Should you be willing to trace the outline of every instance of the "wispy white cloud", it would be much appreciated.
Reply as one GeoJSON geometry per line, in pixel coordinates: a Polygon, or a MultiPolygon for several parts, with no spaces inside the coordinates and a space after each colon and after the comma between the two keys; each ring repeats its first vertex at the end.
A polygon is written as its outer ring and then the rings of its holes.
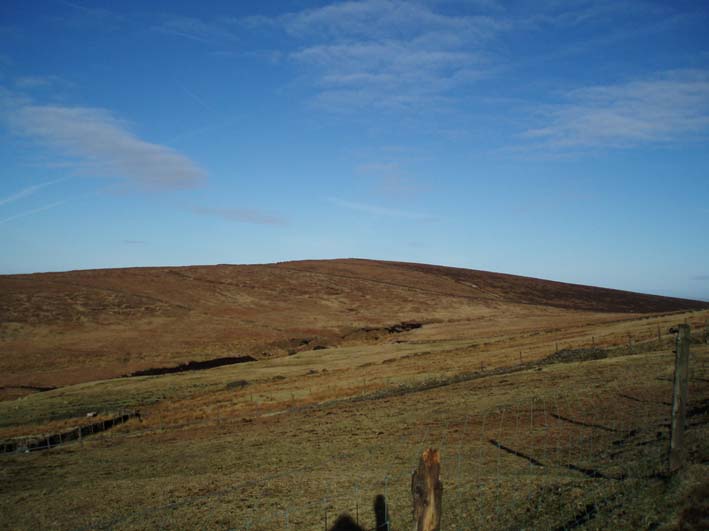
{"type": "Polygon", "coordinates": [[[287,225],[287,221],[281,217],[262,212],[258,210],[245,208],[226,208],[204,207],[195,207],[191,209],[196,214],[215,217],[230,221],[245,223],[264,225],[287,225]]]}
{"type": "Polygon", "coordinates": [[[662,30],[680,12],[674,6],[628,0],[546,0],[529,5],[492,0],[362,0],[335,2],[274,17],[254,16],[239,20],[243,30],[281,31],[295,40],[297,49],[285,55],[302,70],[301,81],[312,86],[314,92],[311,101],[319,107],[336,112],[357,112],[364,109],[408,111],[412,114],[450,110],[470,113],[475,104],[468,90],[482,80],[508,73],[518,67],[586,51],[612,45],[620,38],[628,38],[628,20],[637,26],[635,35],[662,30]],[[608,28],[621,17],[627,23],[617,35],[608,36],[608,28]],[[540,38],[530,50],[515,48],[524,45],[530,36],[540,38]],[[550,43],[548,47],[541,44],[543,38],[550,43]],[[577,44],[582,35],[583,44],[577,44]]]}
{"type": "Polygon", "coordinates": [[[82,5],[81,3],[68,1],[69,0],[56,0],[58,3],[91,16],[104,17],[112,17],[119,16],[114,13],[106,9],[89,7],[82,5]]]}
{"type": "Polygon", "coordinates": [[[376,179],[372,191],[377,195],[398,199],[413,196],[424,190],[424,186],[415,179],[408,176],[400,163],[395,161],[387,161],[385,162],[373,162],[362,164],[356,167],[356,171],[361,174],[376,179]]]}
{"type": "Polygon", "coordinates": [[[370,174],[379,176],[382,175],[400,175],[402,171],[401,166],[398,162],[387,161],[385,162],[370,162],[358,165],[357,167],[357,171],[364,174],[370,174]]]}
{"type": "Polygon", "coordinates": [[[528,25],[542,27],[559,26],[567,28],[573,28],[598,22],[602,23],[610,19],[616,19],[621,16],[663,15],[672,9],[659,3],[619,0],[547,0],[535,4],[532,12],[526,21],[528,25]]]}
{"type": "Polygon", "coordinates": [[[247,58],[276,65],[282,62],[284,58],[284,53],[279,50],[273,50],[265,49],[263,50],[251,50],[235,52],[214,52],[214,55],[229,55],[247,58]]]}
{"type": "Polygon", "coordinates": [[[54,88],[58,88],[60,89],[69,87],[73,85],[72,83],[58,76],[49,75],[47,76],[21,76],[14,79],[14,84],[18,89],[25,90],[54,88]]]}
{"type": "Polygon", "coordinates": [[[152,28],[156,31],[165,34],[179,37],[207,44],[222,41],[230,41],[234,39],[235,35],[229,26],[217,21],[206,21],[198,18],[181,16],[165,16],[161,22],[152,28]]]}
{"type": "Polygon", "coordinates": [[[196,127],[190,127],[168,138],[166,143],[174,144],[184,140],[188,139],[208,133],[213,133],[215,130],[231,126],[238,122],[240,117],[231,116],[225,119],[219,120],[210,119],[209,122],[202,126],[196,127]]]}
{"type": "Polygon", "coordinates": [[[20,199],[30,196],[45,187],[59,182],[65,181],[67,179],[55,179],[47,182],[29,186],[22,189],[10,195],[0,199],[0,206],[6,204],[11,203],[20,199]]]}
{"type": "Polygon", "coordinates": [[[399,0],[365,0],[341,2],[289,14],[273,19],[251,19],[251,25],[268,25],[279,28],[305,44],[289,55],[290,59],[305,68],[316,89],[315,103],[332,111],[351,111],[366,107],[396,110],[418,108],[427,104],[443,105],[449,100],[451,91],[489,75],[489,53],[480,45],[508,27],[504,20],[483,16],[452,16],[436,12],[432,6],[424,3],[399,0]]]}
{"type": "Polygon", "coordinates": [[[73,2],[66,0],[54,0],[58,3],[66,7],[63,14],[50,16],[54,19],[66,24],[77,27],[89,27],[97,28],[103,31],[117,29],[126,21],[125,17],[113,11],[104,8],[96,7],[88,7],[78,2],[73,2]]]}
{"type": "Polygon", "coordinates": [[[17,106],[6,107],[3,116],[14,133],[32,138],[56,150],[65,156],[74,158],[73,167],[82,173],[87,171],[87,166],[93,174],[122,178],[147,189],[192,188],[206,178],[206,172],[188,158],[169,147],[144,141],[134,134],[126,123],[105,109],[85,107],[73,107],[24,103],[17,106]]]}
{"type": "Polygon", "coordinates": [[[349,38],[358,37],[369,39],[389,39],[394,37],[427,39],[431,40],[435,36],[445,37],[447,41],[461,42],[470,38],[488,37],[495,33],[499,24],[497,20],[483,16],[455,16],[442,14],[433,10],[431,6],[420,2],[408,2],[401,0],[365,0],[340,2],[285,15],[280,19],[288,32],[295,35],[308,37],[315,35],[319,37],[328,36],[338,38],[345,37],[349,38]]]}
{"type": "Polygon", "coordinates": [[[627,147],[647,143],[670,142],[687,139],[706,132],[709,128],[709,71],[686,70],[665,72],[648,79],[638,80],[620,84],[597,86],[570,91],[563,96],[565,101],[549,105],[540,106],[536,113],[539,125],[525,130],[524,136],[533,146],[551,148],[557,150],[612,147],[627,147]]]}
{"type": "Polygon", "coordinates": [[[430,215],[398,209],[391,208],[344,200],[333,197],[328,197],[327,201],[336,206],[347,209],[374,215],[406,219],[418,221],[437,221],[436,217],[430,215]]]}

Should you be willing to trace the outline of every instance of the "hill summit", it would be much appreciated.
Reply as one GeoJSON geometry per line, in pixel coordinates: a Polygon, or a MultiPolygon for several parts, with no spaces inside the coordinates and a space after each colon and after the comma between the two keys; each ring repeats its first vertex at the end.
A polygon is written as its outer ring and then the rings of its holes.
{"type": "Polygon", "coordinates": [[[619,319],[629,315],[709,308],[709,303],[550,281],[498,273],[422,264],[354,259],[285,262],[261,265],[229,265],[109,269],[0,276],[0,348],[5,354],[0,361],[0,386],[58,386],[226,357],[268,358],[337,345],[436,338],[444,333],[449,338],[496,331],[533,329],[543,323],[593,322],[619,319]]]}

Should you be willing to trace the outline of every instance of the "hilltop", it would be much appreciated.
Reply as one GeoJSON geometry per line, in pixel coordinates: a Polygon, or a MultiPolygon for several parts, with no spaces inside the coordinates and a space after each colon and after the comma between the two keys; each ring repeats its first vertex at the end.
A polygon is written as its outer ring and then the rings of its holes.
{"type": "Polygon", "coordinates": [[[613,321],[643,314],[709,308],[709,303],[650,295],[488,272],[421,264],[352,259],[287,262],[261,265],[229,265],[111,269],[0,276],[0,348],[4,354],[0,362],[0,387],[58,386],[115,377],[140,371],[223,358],[272,358],[320,348],[361,344],[474,337],[493,331],[527,333],[545,327],[613,321]]]}

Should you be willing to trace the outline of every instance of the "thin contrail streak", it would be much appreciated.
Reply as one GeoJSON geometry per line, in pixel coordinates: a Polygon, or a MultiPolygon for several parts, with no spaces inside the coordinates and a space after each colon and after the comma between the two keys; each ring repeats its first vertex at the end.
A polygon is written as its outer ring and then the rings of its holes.
{"type": "Polygon", "coordinates": [[[67,200],[63,200],[55,202],[37,208],[14,215],[4,219],[0,219],[0,225],[4,224],[10,221],[27,216],[46,210],[56,207],[67,202],[67,200]]]}
{"type": "Polygon", "coordinates": [[[178,81],[174,81],[180,89],[194,101],[211,113],[215,113],[214,109],[209,105],[207,104],[205,100],[189,89],[184,85],[178,81]]]}
{"type": "Polygon", "coordinates": [[[4,198],[0,198],[0,205],[4,205],[15,201],[33,194],[39,190],[47,186],[63,181],[67,180],[69,178],[60,178],[62,179],[57,179],[36,185],[32,185],[21,190],[4,198]]]}
{"type": "Polygon", "coordinates": [[[163,144],[169,145],[174,142],[202,134],[220,128],[229,126],[238,121],[238,117],[232,118],[212,123],[199,127],[190,129],[164,140],[163,144]]]}
{"type": "Polygon", "coordinates": [[[100,189],[91,191],[79,195],[75,197],[57,201],[26,211],[14,215],[0,220],[0,225],[24,217],[28,216],[53,208],[72,201],[76,201],[97,193],[105,189],[104,187],[100,189]]]}

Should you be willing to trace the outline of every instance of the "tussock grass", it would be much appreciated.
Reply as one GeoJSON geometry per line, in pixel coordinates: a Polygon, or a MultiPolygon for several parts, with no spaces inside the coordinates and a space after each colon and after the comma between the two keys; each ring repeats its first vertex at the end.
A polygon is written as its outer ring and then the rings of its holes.
{"type": "MultiPolygon", "coordinates": [[[[547,332],[478,338],[353,346],[299,353],[293,356],[190,373],[86,383],[0,403],[3,434],[29,434],[83,416],[87,410],[109,411],[118,407],[139,407],[144,416],[103,434],[45,452],[0,457],[0,529],[246,529],[285,529],[286,518],[291,529],[322,529],[341,512],[359,513],[365,523],[373,520],[369,506],[376,493],[387,495],[394,529],[408,529],[410,511],[409,478],[422,449],[430,445],[442,449],[445,529],[638,529],[675,524],[694,490],[708,477],[708,419],[702,410],[689,420],[687,467],[674,477],[664,475],[674,357],[666,342],[658,346],[652,336],[658,323],[678,318],[674,316],[575,326],[547,332]],[[557,348],[586,348],[591,338],[608,350],[607,358],[563,363],[542,362],[557,348]],[[229,389],[227,383],[246,379],[250,385],[229,389]],[[631,349],[624,344],[628,332],[637,338],[631,349]]],[[[709,348],[692,344],[689,406],[699,406],[709,399],[709,348]]]]}

